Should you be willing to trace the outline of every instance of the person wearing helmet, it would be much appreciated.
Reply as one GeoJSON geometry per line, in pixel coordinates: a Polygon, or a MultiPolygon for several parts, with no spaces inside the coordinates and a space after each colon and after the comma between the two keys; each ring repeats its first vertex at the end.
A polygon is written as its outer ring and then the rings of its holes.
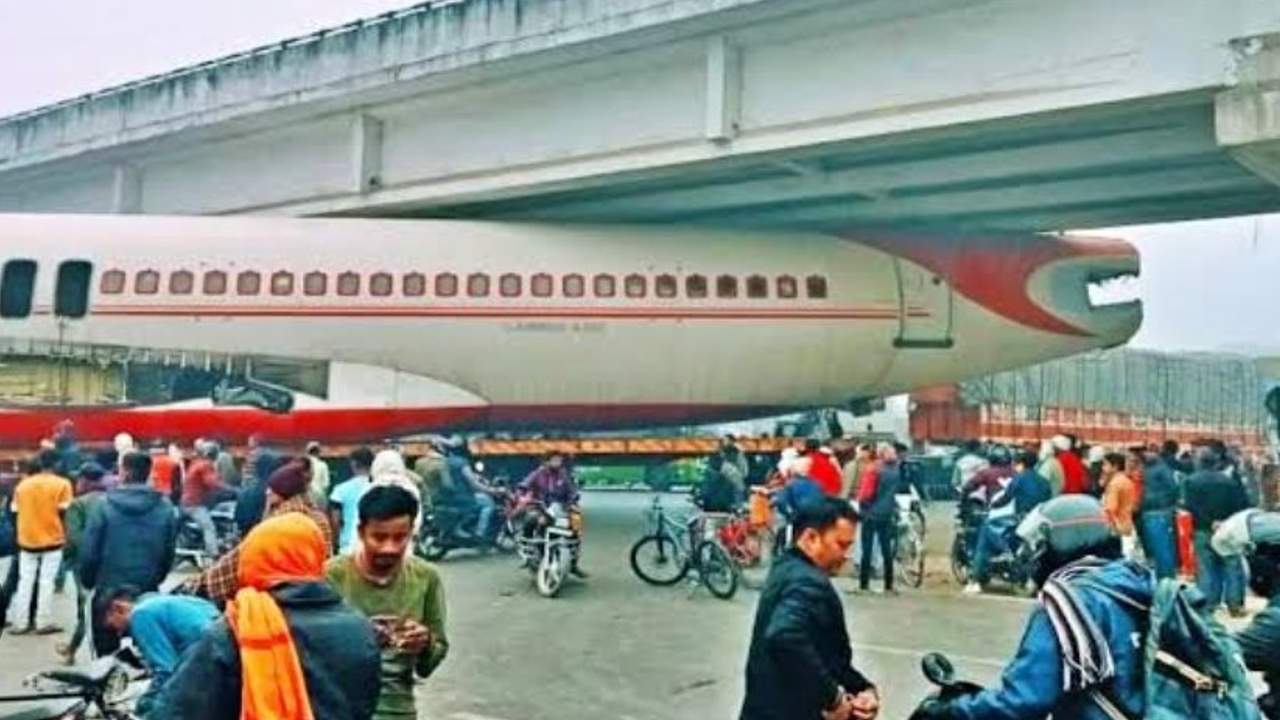
{"type": "Polygon", "coordinates": [[[1280,639],[1280,513],[1251,509],[1236,514],[1224,522],[1214,534],[1212,542],[1217,550],[1228,555],[1244,555],[1248,562],[1250,588],[1259,596],[1269,601],[1266,608],[1256,614],[1248,626],[1237,635],[1245,664],[1250,670],[1262,673],[1267,686],[1267,692],[1259,698],[1259,704],[1265,717],[1271,720],[1280,720],[1280,639]]]}
{"type": "Polygon", "coordinates": [[[1033,579],[1043,592],[1030,617],[1019,649],[1004,670],[1000,686],[960,697],[927,697],[912,717],[919,720],[974,720],[992,718],[1011,720],[1042,720],[1049,717],[1077,720],[1108,720],[1109,716],[1090,697],[1087,688],[1107,686],[1110,700],[1128,717],[1141,717],[1145,711],[1142,650],[1132,639],[1142,633],[1140,618],[1125,605],[1130,601],[1149,607],[1154,595],[1154,578],[1144,567],[1121,558],[1121,546],[1097,498],[1079,494],[1057,497],[1039,506],[1018,526],[1018,534],[1027,545],[1033,564],[1033,579]],[[1054,591],[1069,581],[1080,607],[1063,600],[1064,593],[1054,591]],[[1090,623],[1079,622],[1081,616],[1091,619],[1090,623]]]}
{"type": "Polygon", "coordinates": [[[1000,445],[994,445],[988,453],[987,466],[974,473],[972,477],[960,488],[960,497],[973,497],[988,505],[1008,484],[1014,474],[1011,466],[1012,458],[1008,448],[1000,445]]]}
{"type": "MultiPolygon", "coordinates": [[[[1014,476],[997,493],[991,503],[989,513],[979,532],[971,569],[972,580],[964,589],[965,594],[979,594],[990,578],[989,571],[990,558],[1002,552],[1017,550],[1018,539],[1015,531],[1019,523],[1035,508],[1050,499],[1052,491],[1046,479],[1036,471],[1037,458],[1034,452],[1021,452],[1014,464],[1014,476]]],[[[993,453],[993,467],[998,468],[1007,463],[1008,451],[1002,448],[1003,454],[993,453]]]]}

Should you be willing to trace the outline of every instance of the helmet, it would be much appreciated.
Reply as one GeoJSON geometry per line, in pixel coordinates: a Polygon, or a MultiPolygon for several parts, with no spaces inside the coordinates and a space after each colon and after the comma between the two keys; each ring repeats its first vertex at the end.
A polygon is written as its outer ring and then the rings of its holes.
{"type": "Polygon", "coordinates": [[[1012,460],[1011,454],[1008,448],[1002,445],[994,445],[988,454],[988,460],[992,465],[1003,466],[1011,464],[1012,460]]]}
{"type": "Polygon", "coordinates": [[[1121,547],[1099,501],[1091,496],[1078,494],[1069,494],[1047,501],[1035,509],[1019,524],[1017,532],[1030,559],[1033,579],[1041,587],[1052,573],[1075,560],[1091,555],[1113,558],[1119,557],[1121,547]]]}

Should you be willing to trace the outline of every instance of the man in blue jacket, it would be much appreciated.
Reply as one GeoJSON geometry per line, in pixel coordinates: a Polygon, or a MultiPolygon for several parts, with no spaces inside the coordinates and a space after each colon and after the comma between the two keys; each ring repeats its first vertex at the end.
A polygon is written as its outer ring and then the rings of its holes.
{"type": "Polygon", "coordinates": [[[1077,720],[1109,720],[1110,716],[1090,697],[1089,688],[1109,687],[1108,699],[1129,717],[1141,717],[1145,709],[1141,647],[1133,641],[1142,631],[1137,614],[1122,603],[1126,600],[1150,607],[1154,592],[1153,575],[1142,566],[1121,559],[1120,539],[1113,533],[1099,501],[1091,496],[1075,494],[1056,498],[1039,507],[1018,529],[1034,556],[1036,584],[1044,589],[1049,580],[1070,582],[1083,607],[1074,608],[1050,587],[1031,615],[1019,649],[1003,673],[1000,687],[956,698],[930,697],[913,716],[913,720],[1043,720],[1049,717],[1077,720]],[[1070,618],[1082,615],[1093,619],[1097,634],[1070,618]]]}

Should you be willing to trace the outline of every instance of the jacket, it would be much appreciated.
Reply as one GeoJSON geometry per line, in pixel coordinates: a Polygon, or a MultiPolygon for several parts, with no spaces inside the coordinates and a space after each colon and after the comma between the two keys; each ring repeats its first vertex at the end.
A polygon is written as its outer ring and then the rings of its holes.
{"type": "Polygon", "coordinates": [[[1273,702],[1280,701],[1277,695],[1280,691],[1280,652],[1276,652],[1280,645],[1280,594],[1271,599],[1267,607],[1256,615],[1251,622],[1237,637],[1242,650],[1245,664],[1251,670],[1262,673],[1273,702]]]}
{"type": "Polygon", "coordinates": [[[1039,505],[1052,498],[1052,490],[1047,480],[1033,469],[1028,469],[1019,474],[1015,475],[1003,492],[999,494],[992,503],[993,509],[1013,503],[1013,515],[1019,518],[1024,517],[1039,505]]]}
{"type": "Polygon", "coordinates": [[[1194,473],[1187,481],[1185,492],[1186,509],[1193,515],[1193,526],[1196,531],[1211,532],[1214,523],[1219,522],[1248,507],[1249,503],[1242,484],[1219,471],[1207,469],[1201,469],[1194,473]]]}
{"type": "MultiPolygon", "coordinates": [[[[1038,603],[1030,617],[1020,646],[1011,662],[1005,667],[1000,686],[953,700],[948,717],[958,720],[985,720],[992,717],[1010,720],[1043,720],[1050,716],[1075,720],[1108,720],[1108,716],[1083,694],[1066,695],[1063,691],[1063,653],[1045,608],[1038,603]]],[[[1143,661],[1140,648],[1135,647],[1134,635],[1141,632],[1138,614],[1101,591],[1080,585],[1075,585],[1087,612],[1096,622],[1112,653],[1116,668],[1111,697],[1132,717],[1141,717],[1144,709],[1143,679],[1143,661]]],[[[1122,593],[1133,600],[1149,606],[1154,596],[1154,578],[1145,568],[1125,561],[1114,561],[1097,570],[1092,580],[1114,592],[1122,593]]]]}
{"type": "MultiPolygon", "coordinates": [[[[380,653],[371,623],[343,603],[336,591],[325,582],[287,582],[270,590],[281,608],[296,646],[315,720],[369,720],[375,711],[380,687],[380,653]]],[[[151,717],[190,720],[240,720],[242,673],[238,644],[224,617],[216,621],[187,653],[160,694],[151,717]]]]}
{"type": "Polygon", "coordinates": [[[1083,462],[1073,451],[1062,451],[1056,455],[1062,470],[1063,481],[1061,490],[1062,494],[1077,494],[1086,493],[1089,487],[1088,474],[1083,462]]]}
{"type": "Polygon", "coordinates": [[[1145,465],[1143,477],[1140,512],[1172,512],[1178,503],[1179,491],[1178,484],[1173,470],[1163,457],[1145,465]]]}
{"type": "Polygon", "coordinates": [[[171,503],[159,492],[145,485],[126,485],[108,492],[104,500],[89,519],[82,545],[78,548],[80,579],[85,588],[109,588],[127,584],[144,591],[156,590],[169,572],[173,563],[177,524],[175,511],[171,503]]]}
{"type": "Polygon", "coordinates": [[[874,521],[886,521],[895,517],[897,510],[896,494],[901,483],[901,474],[899,462],[882,461],[878,467],[874,495],[861,508],[863,518],[874,521]]]}
{"type": "Polygon", "coordinates": [[[67,562],[75,562],[78,557],[78,551],[83,545],[85,533],[89,520],[105,500],[105,493],[100,491],[92,491],[76,497],[68,508],[64,517],[64,525],[67,536],[67,543],[64,547],[64,557],[67,562]]]}
{"type": "Polygon", "coordinates": [[[790,549],[772,568],[761,594],[755,618],[746,671],[746,692],[740,715],[741,720],[820,720],[823,711],[837,698],[838,687],[855,694],[873,686],[852,664],[852,655],[842,604],[828,576],[797,549],[790,549]]]}

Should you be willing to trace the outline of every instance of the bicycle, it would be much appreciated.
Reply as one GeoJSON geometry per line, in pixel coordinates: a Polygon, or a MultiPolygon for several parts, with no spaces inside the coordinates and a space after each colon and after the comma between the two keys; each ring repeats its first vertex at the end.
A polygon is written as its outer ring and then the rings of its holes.
{"type": "Polygon", "coordinates": [[[739,582],[739,567],[722,546],[711,540],[701,539],[700,532],[706,517],[702,512],[693,513],[681,523],[667,517],[660,495],[655,497],[647,513],[650,525],[649,531],[634,543],[630,551],[630,562],[633,572],[644,582],[658,586],[672,586],[685,578],[691,570],[697,572],[700,581],[714,597],[728,599],[735,595],[739,582]]]}
{"type": "Polygon", "coordinates": [[[898,504],[898,517],[895,540],[895,561],[899,578],[905,584],[914,588],[922,587],[925,571],[925,539],[926,525],[920,497],[914,486],[909,486],[911,492],[894,497],[898,504]]]}

